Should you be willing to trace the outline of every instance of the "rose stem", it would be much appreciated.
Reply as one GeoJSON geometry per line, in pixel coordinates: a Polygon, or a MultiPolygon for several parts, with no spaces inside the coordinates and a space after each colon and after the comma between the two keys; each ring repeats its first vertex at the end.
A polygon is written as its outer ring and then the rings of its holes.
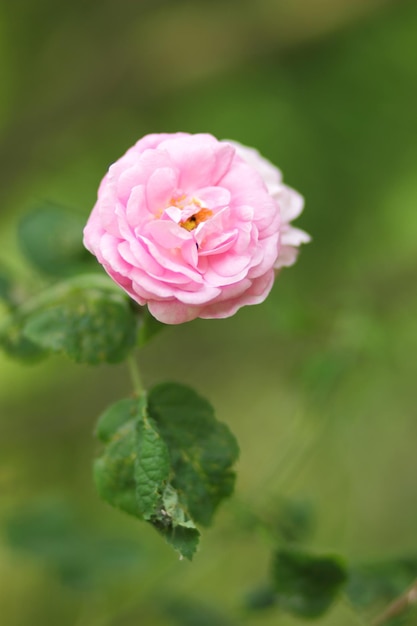
{"type": "Polygon", "coordinates": [[[133,386],[134,394],[139,397],[141,396],[145,389],[141,379],[141,376],[138,364],[135,358],[134,354],[130,354],[127,360],[127,362],[133,386]]]}
{"type": "Polygon", "coordinates": [[[398,616],[410,607],[417,602],[417,579],[405,593],[395,600],[385,609],[383,613],[373,620],[372,626],[380,626],[386,623],[393,618],[398,616]]]}

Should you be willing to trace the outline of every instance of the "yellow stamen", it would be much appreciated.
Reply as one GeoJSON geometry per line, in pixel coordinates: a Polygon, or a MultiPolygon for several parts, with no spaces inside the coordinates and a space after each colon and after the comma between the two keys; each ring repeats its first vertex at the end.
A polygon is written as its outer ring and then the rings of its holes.
{"type": "Polygon", "coordinates": [[[196,213],[191,216],[185,221],[179,225],[189,231],[194,230],[200,223],[205,221],[210,218],[214,214],[211,210],[206,208],[202,208],[196,213]]]}
{"type": "Polygon", "coordinates": [[[174,206],[180,209],[183,209],[184,207],[185,202],[187,198],[186,194],[182,194],[182,195],[176,197],[172,197],[169,202],[169,206],[174,206]]]}

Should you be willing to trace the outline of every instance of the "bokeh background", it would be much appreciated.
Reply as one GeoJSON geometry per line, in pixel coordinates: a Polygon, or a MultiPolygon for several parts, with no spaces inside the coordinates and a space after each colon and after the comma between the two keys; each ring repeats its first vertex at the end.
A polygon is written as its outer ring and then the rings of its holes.
{"type": "MultiPolygon", "coordinates": [[[[107,167],[144,133],[173,131],[208,132],[255,146],[283,170],[286,182],[304,193],[307,208],[297,224],[312,234],[314,241],[303,249],[296,267],[283,271],[267,302],[222,321],[198,321],[165,331],[140,352],[140,359],[147,384],[173,378],[192,385],[215,404],[218,417],[230,425],[241,445],[236,496],[219,511],[216,526],[204,534],[200,552],[193,563],[181,562],[150,528],[100,502],[91,481],[91,460],[97,449],[92,434],[97,416],[109,403],[131,392],[125,366],[87,368],[57,357],[30,367],[0,356],[0,601],[2,622],[8,626],[132,626],[138,624],[201,626],[205,624],[292,625],[300,622],[275,610],[249,614],[243,610],[244,595],[267,579],[273,543],[251,522],[249,509],[271,519],[283,501],[314,517],[313,550],[340,554],[353,563],[417,554],[416,356],[417,346],[417,2],[394,0],[189,0],[117,0],[57,2],[50,0],[3,0],[0,6],[0,258],[36,290],[38,283],[19,255],[15,234],[20,215],[47,199],[88,214],[94,202],[97,186],[107,167]]],[[[342,626],[363,624],[344,597],[321,623],[342,626]]]]}

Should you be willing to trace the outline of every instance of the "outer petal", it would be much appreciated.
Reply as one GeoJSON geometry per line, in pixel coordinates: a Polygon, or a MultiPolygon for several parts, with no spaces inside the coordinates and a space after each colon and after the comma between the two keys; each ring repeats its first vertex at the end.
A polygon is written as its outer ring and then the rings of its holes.
{"type": "Polygon", "coordinates": [[[227,142],[234,146],[238,155],[251,166],[258,171],[267,186],[269,192],[273,193],[277,187],[281,185],[282,179],[281,171],[259,153],[259,151],[253,148],[247,147],[237,142],[227,140],[227,142]]]}
{"type": "Polygon", "coordinates": [[[148,307],[151,314],[158,320],[166,324],[179,324],[190,321],[200,316],[201,307],[197,307],[179,302],[175,299],[160,302],[152,300],[148,302],[148,307]]]}

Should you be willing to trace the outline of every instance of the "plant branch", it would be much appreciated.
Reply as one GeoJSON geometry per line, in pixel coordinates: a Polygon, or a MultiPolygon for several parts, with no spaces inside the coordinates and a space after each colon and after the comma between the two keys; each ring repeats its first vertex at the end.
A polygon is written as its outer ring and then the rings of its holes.
{"type": "Polygon", "coordinates": [[[378,616],[372,621],[372,626],[380,626],[387,623],[391,619],[400,615],[413,605],[417,603],[417,581],[416,579],[409,589],[403,594],[395,600],[378,616]]]}
{"type": "Polygon", "coordinates": [[[134,392],[137,397],[141,396],[145,390],[144,386],[142,382],[141,376],[138,364],[133,353],[131,353],[127,359],[127,363],[133,386],[134,392]]]}

